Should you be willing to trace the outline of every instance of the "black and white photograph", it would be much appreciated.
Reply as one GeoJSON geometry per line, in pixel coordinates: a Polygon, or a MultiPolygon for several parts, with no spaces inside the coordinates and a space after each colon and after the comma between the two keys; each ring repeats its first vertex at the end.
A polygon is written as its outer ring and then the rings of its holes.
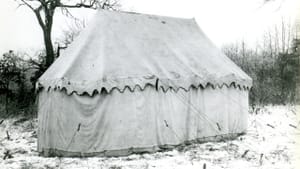
{"type": "Polygon", "coordinates": [[[0,169],[253,169],[300,169],[300,0],[121,0],[1,0],[0,5],[0,169]]]}

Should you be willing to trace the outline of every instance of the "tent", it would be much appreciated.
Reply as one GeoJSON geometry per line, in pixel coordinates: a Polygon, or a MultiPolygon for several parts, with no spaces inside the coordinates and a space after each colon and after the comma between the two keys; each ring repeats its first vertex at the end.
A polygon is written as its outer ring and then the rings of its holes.
{"type": "Polygon", "coordinates": [[[38,152],[44,156],[119,156],[142,152],[153,152],[166,149],[193,142],[199,142],[232,136],[245,132],[247,128],[248,94],[252,81],[250,77],[214,46],[197,25],[194,19],[186,19],[122,12],[99,10],[91,21],[91,23],[61,55],[38,80],[38,152]]]}

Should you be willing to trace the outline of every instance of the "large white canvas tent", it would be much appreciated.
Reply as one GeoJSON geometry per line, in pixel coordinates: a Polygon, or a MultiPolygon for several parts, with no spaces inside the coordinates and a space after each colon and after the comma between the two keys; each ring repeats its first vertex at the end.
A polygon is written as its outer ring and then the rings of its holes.
{"type": "Polygon", "coordinates": [[[245,132],[247,127],[248,94],[252,81],[250,77],[214,46],[197,25],[194,19],[186,19],[100,10],[95,15],[90,24],[41,77],[37,84],[39,89],[38,94],[39,101],[38,110],[38,151],[45,156],[118,156],[138,152],[151,152],[180,145],[189,142],[198,142],[231,136],[245,132]]]}

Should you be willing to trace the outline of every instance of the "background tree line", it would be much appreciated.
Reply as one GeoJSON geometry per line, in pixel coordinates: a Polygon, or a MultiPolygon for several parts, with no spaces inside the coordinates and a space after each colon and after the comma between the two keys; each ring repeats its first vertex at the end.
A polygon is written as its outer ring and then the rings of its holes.
{"type": "Polygon", "coordinates": [[[250,104],[254,105],[257,104],[283,104],[299,102],[299,76],[300,54],[299,50],[300,46],[300,42],[295,28],[292,28],[291,25],[282,22],[282,24],[274,26],[273,29],[265,33],[261,42],[256,44],[256,46],[251,48],[243,41],[233,44],[224,45],[222,49],[225,54],[229,57],[249,75],[253,78],[253,86],[250,93],[250,104]]]}

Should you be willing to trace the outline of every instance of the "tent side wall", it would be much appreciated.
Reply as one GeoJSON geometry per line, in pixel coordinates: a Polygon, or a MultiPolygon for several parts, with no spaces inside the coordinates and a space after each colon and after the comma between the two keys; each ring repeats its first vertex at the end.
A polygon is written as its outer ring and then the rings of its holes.
{"type": "Polygon", "coordinates": [[[58,155],[63,156],[82,156],[105,155],[111,154],[115,156],[127,154],[138,151],[145,151],[150,152],[158,150],[163,146],[169,146],[181,144],[186,141],[190,141],[214,136],[241,133],[246,132],[247,125],[248,103],[248,90],[232,87],[213,88],[209,86],[204,89],[200,88],[192,88],[188,91],[180,90],[176,92],[172,90],[164,92],[160,89],[157,91],[153,86],[148,86],[143,90],[136,88],[134,92],[127,90],[121,93],[117,90],[107,93],[96,94],[92,97],[85,95],[80,96],[76,94],[68,95],[63,91],[43,90],[39,92],[39,110],[38,119],[39,123],[38,140],[38,151],[46,156],[58,155]]]}

